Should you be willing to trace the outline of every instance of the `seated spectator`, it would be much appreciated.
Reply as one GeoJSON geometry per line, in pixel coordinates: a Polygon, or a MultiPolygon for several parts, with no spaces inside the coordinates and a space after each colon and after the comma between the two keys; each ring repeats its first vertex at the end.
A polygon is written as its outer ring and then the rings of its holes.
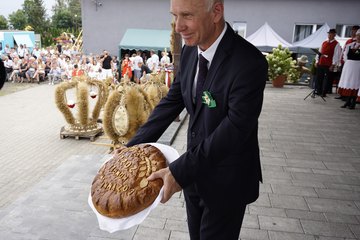
{"type": "Polygon", "coordinates": [[[37,61],[37,69],[33,77],[37,82],[39,84],[42,79],[42,82],[45,78],[45,65],[42,61],[41,58],[39,58],[35,61],[37,61]]]}
{"type": "Polygon", "coordinates": [[[78,66],[80,72],[81,70],[81,75],[85,74],[88,70],[88,66],[85,62],[81,61],[81,64],[77,64],[78,66]]]}
{"type": "Polygon", "coordinates": [[[14,59],[16,57],[20,58],[19,57],[17,53],[17,49],[16,51],[15,47],[14,47],[10,49],[10,53],[9,57],[10,59],[14,59]]]}
{"type": "Polygon", "coordinates": [[[51,59],[50,57],[46,57],[45,64],[45,78],[48,77],[48,73],[50,72],[51,66],[51,59]]]}
{"type": "Polygon", "coordinates": [[[6,73],[6,80],[7,82],[10,78],[10,76],[13,70],[13,61],[6,55],[7,56],[3,56],[3,61],[6,73]]]}
{"type": "Polygon", "coordinates": [[[21,43],[17,49],[17,54],[21,60],[22,59],[23,59],[25,55],[25,50],[22,44],[21,43]]]}
{"type": "Polygon", "coordinates": [[[28,69],[25,74],[25,75],[29,83],[32,82],[33,82],[34,76],[37,69],[37,63],[34,57],[30,57],[28,64],[28,69]]]}
{"type": "Polygon", "coordinates": [[[38,45],[36,45],[32,51],[31,55],[37,59],[41,57],[41,53],[40,55],[41,51],[39,49],[38,45]]]}
{"type": "Polygon", "coordinates": [[[84,75],[84,71],[81,69],[78,68],[80,67],[76,64],[75,63],[74,68],[72,72],[72,77],[75,77],[84,75]]]}
{"type": "Polygon", "coordinates": [[[26,77],[26,72],[27,72],[29,67],[28,63],[28,59],[29,58],[25,57],[21,60],[19,71],[19,75],[18,73],[20,79],[20,83],[24,83],[23,82],[26,77]]]}
{"type": "Polygon", "coordinates": [[[62,80],[66,80],[64,81],[70,80],[72,76],[71,76],[72,74],[73,66],[70,61],[70,58],[66,58],[66,63],[64,65],[64,71],[62,73],[62,80]]]}
{"type": "Polygon", "coordinates": [[[9,78],[9,81],[15,82],[19,82],[19,76],[20,62],[18,57],[16,55],[13,59],[13,70],[9,78]]]}
{"type": "Polygon", "coordinates": [[[4,50],[4,54],[9,57],[10,57],[11,49],[9,45],[10,44],[6,44],[4,50]]]}
{"type": "Polygon", "coordinates": [[[71,55],[71,51],[70,51],[68,46],[64,46],[63,48],[63,52],[61,52],[65,55],[70,57],[71,55]]]}
{"type": "Polygon", "coordinates": [[[297,63],[296,68],[300,75],[299,76],[300,80],[301,78],[304,74],[309,74],[310,76],[311,72],[310,69],[306,67],[306,65],[308,62],[308,57],[305,55],[303,55],[299,58],[297,58],[297,63]]]}
{"type": "Polygon", "coordinates": [[[50,70],[48,74],[49,81],[49,85],[54,85],[55,80],[62,78],[61,77],[61,70],[56,57],[54,57],[51,62],[51,66],[50,70]]]}

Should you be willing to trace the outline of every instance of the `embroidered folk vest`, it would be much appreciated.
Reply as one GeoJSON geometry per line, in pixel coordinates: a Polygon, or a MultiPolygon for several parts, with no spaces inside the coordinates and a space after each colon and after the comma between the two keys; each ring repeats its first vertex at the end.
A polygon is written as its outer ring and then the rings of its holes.
{"type": "Polygon", "coordinates": [[[319,61],[319,65],[324,66],[329,66],[329,68],[332,64],[332,60],[334,55],[334,51],[336,46],[338,43],[335,39],[333,42],[325,41],[322,45],[321,52],[323,55],[322,54],[319,61]],[[327,55],[327,57],[324,56],[327,55]]]}
{"type": "Polygon", "coordinates": [[[349,47],[348,56],[347,54],[348,60],[351,60],[360,61],[360,49],[358,45],[358,47],[354,47],[357,45],[354,43],[347,46],[349,47]]]}

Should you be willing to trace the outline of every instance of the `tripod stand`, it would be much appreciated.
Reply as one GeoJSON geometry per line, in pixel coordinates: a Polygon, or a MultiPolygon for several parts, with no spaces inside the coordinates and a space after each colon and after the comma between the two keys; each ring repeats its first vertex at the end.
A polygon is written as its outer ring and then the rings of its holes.
{"type": "MultiPolygon", "coordinates": [[[[315,98],[317,94],[316,93],[316,89],[320,89],[319,88],[320,85],[323,90],[323,92],[326,92],[326,86],[325,88],[327,81],[327,77],[328,72],[323,69],[325,68],[321,68],[319,66],[317,71],[318,71],[322,70],[323,74],[320,78],[320,79],[317,78],[321,75],[319,75],[319,71],[317,74],[314,82],[313,82],[311,87],[314,89],[303,99],[305,100],[310,96],[312,97],[310,98],[315,98]]],[[[325,98],[321,95],[317,95],[321,97],[324,102],[326,102],[325,98]]]]}
{"type": "MultiPolygon", "coordinates": [[[[310,96],[312,97],[310,98],[315,98],[316,96],[315,89],[314,89],[303,99],[305,100],[310,96]]],[[[320,96],[322,99],[322,100],[326,102],[325,98],[324,97],[320,95],[320,96]]]]}

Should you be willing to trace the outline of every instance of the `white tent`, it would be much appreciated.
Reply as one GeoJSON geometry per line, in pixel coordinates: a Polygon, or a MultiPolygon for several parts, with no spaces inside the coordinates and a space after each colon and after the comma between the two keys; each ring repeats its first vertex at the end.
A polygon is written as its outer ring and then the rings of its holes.
{"type": "MultiPolygon", "coordinates": [[[[294,47],[298,47],[298,51],[300,52],[304,52],[304,49],[318,49],[327,38],[328,40],[328,32],[330,28],[326,22],[324,25],[315,32],[306,38],[297,42],[294,42],[293,45],[294,47]]],[[[342,38],[337,35],[336,36],[335,38],[339,43],[342,48],[348,38],[342,38]]]]}
{"type": "Polygon", "coordinates": [[[260,50],[265,52],[268,51],[272,51],[272,49],[278,47],[279,44],[283,47],[288,47],[288,48],[292,47],[292,45],[286,41],[275,32],[266,21],[265,24],[258,29],[258,30],[248,37],[246,39],[260,50]]]}
{"type": "Polygon", "coordinates": [[[326,22],[324,25],[315,32],[306,38],[297,42],[294,42],[293,45],[297,47],[308,48],[315,48],[315,49],[319,48],[324,41],[328,38],[328,32],[330,28],[326,22]]]}

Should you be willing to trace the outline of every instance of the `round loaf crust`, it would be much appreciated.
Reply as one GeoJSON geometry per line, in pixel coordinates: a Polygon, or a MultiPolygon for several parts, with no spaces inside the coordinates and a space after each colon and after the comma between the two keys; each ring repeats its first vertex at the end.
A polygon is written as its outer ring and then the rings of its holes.
{"type": "Polygon", "coordinates": [[[103,165],[94,179],[92,184],[91,191],[92,202],[99,213],[110,218],[121,218],[133,215],[143,210],[152,204],[157,197],[163,184],[162,179],[157,179],[149,182],[147,178],[151,173],[166,167],[166,159],[160,150],[149,144],[141,144],[122,149],[119,153],[115,154],[112,159],[107,162],[103,165]]]}

